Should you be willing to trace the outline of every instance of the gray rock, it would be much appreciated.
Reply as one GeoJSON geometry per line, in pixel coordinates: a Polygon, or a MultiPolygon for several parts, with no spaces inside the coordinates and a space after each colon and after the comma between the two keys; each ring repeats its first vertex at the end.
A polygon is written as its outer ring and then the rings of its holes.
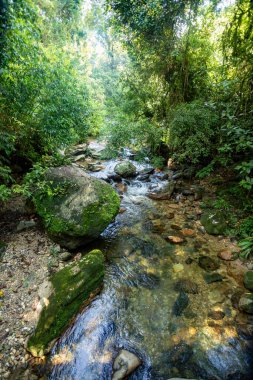
{"type": "Polygon", "coordinates": [[[23,220],[21,221],[20,221],[16,229],[18,233],[19,232],[30,228],[32,228],[36,226],[36,222],[34,220],[30,220],[26,221],[27,220],[23,220]]]}
{"type": "Polygon", "coordinates": [[[116,164],[116,165],[114,169],[115,173],[119,175],[124,178],[126,178],[131,177],[136,175],[136,167],[129,161],[123,161],[116,164]]]}
{"type": "Polygon", "coordinates": [[[79,168],[71,166],[65,166],[61,167],[48,169],[45,175],[45,180],[52,189],[60,188],[61,192],[57,193],[53,196],[48,196],[46,193],[42,198],[40,193],[34,193],[34,199],[37,212],[40,215],[51,238],[63,246],[69,249],[73,249],[81,245],[85,245],[94,239],[98,237],[118,213],[120,202],[118,195],[112,187],[107,183],[89,175],[79,168]]]}
{"type": "Polygon", "coordinates": [[[71,259],[73,257],[71,253],[67,251],[63,251],[65,252],[60,253],[59,258],[61,261],[67,261],[71,259]]]}
{"type": "Polygon", "coordinates": [[[112,377],[112,380],[120,380],[131,374],[133,371],[141,365],[141,360],[134,354],[130,352],[125,350],[121,350],[115,360],[113,365],[114,373],[112,377]]]}

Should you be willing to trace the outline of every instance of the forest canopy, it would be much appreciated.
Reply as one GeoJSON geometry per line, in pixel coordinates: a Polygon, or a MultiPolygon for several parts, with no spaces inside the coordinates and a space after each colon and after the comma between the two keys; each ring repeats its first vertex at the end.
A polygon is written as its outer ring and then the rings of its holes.
{"type": "Polygon", "coordinates": [[[14,184],[34,165],[56,162],[59,149],[78,142],[83,142],[90,136],[101,136],[108,141],[108,156],[116,154],[124,146],[134,144],[140,152],[140,158],[148,154],[158,166],[165,162],[161,156],[161,147],[166,145],[168,154],[178,163],[196,165],[202,176],[207,175],[217,167],[232,167],[237,174],[242,188],[251,193],[253,185],[252,173],[253,167],[252,153],[253,149],[252,118],[253,80],[253,2],[249,0],[190,0],[186,1],[164,0],[82,0],[1,0],[0,9],[0,160],[1,200],[10,193],[10,186],[14,184]]]}

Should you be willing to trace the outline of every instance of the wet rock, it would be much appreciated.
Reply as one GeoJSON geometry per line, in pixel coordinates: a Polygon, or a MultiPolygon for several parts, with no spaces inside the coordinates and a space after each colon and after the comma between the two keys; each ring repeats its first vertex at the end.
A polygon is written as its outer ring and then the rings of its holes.
{"type": "Polygon", "coordinates": [[[176,273],[178,273],[184,270],[184,266],[182,264],[178,263],[179,264],[174,264],[173,267],[173,271],[176,273]]]}
{"type": "Polygon", "coordinates": [[[117,190],[119,193],[120,194],[122,194],[126,192],[127,190],[127,185],[124,183],[117,183],[115,186],[117,190]]]}
{"type": "Polygon", "coordinates": [[[138,275],[137,284],[139,286],[141,286],[148,289],[153,289],[159,286],[160,281],[159,277],[153,274],[143,273],[142,273],[138,275]]]}
{"type": "Polygon", "coordinates": [[[238,258],[238,254],[234,252],[230,251],[232,250],[225,249],[227,250],[223,250],[218,253],[218,257],[223,260],[228,261],[233,261],[237,259],[238,258]]]}
{"type": "Polygon", "coordinates": [[[18,232],[28,229],[32,228],[36,226],[36,222],[33,220],[23,220],[19,222],[16,229],[17,231],[18,232]]]}
{"type": "Polygon", "coordinates": [[[129,161],[124,161],[117,163],[114,169],[115,173],[119,175],[124,178],[132,177],[136,175],[136,167],[129,161]]]}
{"type": "Polygon", "coordinates": [[[79,260],[67,266],[53,275],[50,279],[50,285],[40,289],[41,297],[44,301],[44,303],[37,326],[33,334],[28,340],[27,349],[33,356],[40,357],[44,356],[48,351],[52,343],[64,330],[70,321],[77,313],[84,302],[88,303],[93,292],[97,293],[97,289],[101,287],[104,275],[104,256],[100,250],[94,250],[89,253],[79,260]]]}
{"type": "Polygon", "coordinates": [[[218,273],[207,273],[203,275],[204,279],[207,284],[211,284],[211,283],[223,281],[223,276],[218,273]]]}
{"type": "Polygon", "coordinates": [[[208,233],[212,235],[221,235],[225,234],[225,233],[227,226],[226,222],[224,218],[224,214],[218,211],[205,211],[201,217],[201,222],[205,229],[207,233],[208,233]]]}
{"type": "Polygon", "coordinates": [[[221,320],[225,317],[225,313],[222,311],[217,311],[213,310],[208,313],[208,318],[215,320],[221,320]]]}
{"type": "Polygon", "coordinates": [[[190,294],[198,294],[198,286],[196,283],[189,279],[180,279],[180,280],[176,282],[175,287],[174,287],[176,291],[183,292],[190,294]]]}
{"type": "Polygon", "coordinates": [[[62,192],[56,193],[53,197],[46,194],[42,197],[40,193],[35,193],[34,197],[36,209],[39,215],[40,215],[51,238],[66,248],[73,249],[81,245],[85,245],[94,239],[98,237],[118,213],[120,202],[118,195],[110,185],[85,173],[82,169],[70,166],[54,168],[48,169],[45,175],[45,180],[51,188],[62,188],[62,192]]]}
{"type": "Polygon", "coordinates": [[[251,291],[253,291],[253,271],[249,271],[245,273],[244,278],[244,284],[245,288],[251,291]]]}
{"type": "Polygon", "coordinates": [[[193,263],[194,261],[192,258],[188,257],[185,261],[186,264],[189,265],[193,263]]]}
{"type": "Polygon", "coordinates": [[[181,342],[173,347],[169,352],[169,353],[168,357],[170,362],[176,367],[180,367],[181,365],[185,365],[191,358],[193,354],[193,348],[188,344],[182,341],[183,342],[181,342]]]}
{"type": "Polygon", "coordinates": [[[98,172],[104,169],[105,169],[105,167],[101,165],[91,163],[90,165],[89,163],[87,169],[92,172],[98,172]]]}
{"type": "Polygon", "coordinates": [[[184,242],[185,240],[185,239],[179,236],[175,236],[171,235],[169,236],[167,236],[166,239],[168,242],[175,244],[180,244],[184,242]]]}
{"type": "Polygon", "coordinates": [[[137,176],[136,179],[136,180],[140,181],[145,182],[149,181],[149,174],[141,174],[137,176]]]}
{"type": "Polygon", "coordinates": [[[146,167],[148,168],[143,168],[145,169],[141,170],[140,174],[149,174],[149,175],[153,173],[154,173],[155,169],[152,167],[146,167]]]}
{"type": "Polygon", "coordinates": [[[126,350],[121,350],[115,360],[113,366],[114,374],[113,372],[112,380],[120,380],[131,374],[133,371],[141,365],[141,360],[134,354],[126,350]]]}
{"type": "Polygon", "coordinates": [[[252,314],[253,314],[253,294],[251,293],[244,293],[241,297],[239,301],[239,306],[238,304],[239,310],[240,310],[247,313],[252,314]]]}
{"type": "Polygon", "coordinates": [[[190,237],[194,237],[195,235],[195,231],[193,229],[185,228],[181,231],[183,235],[183,236],[190,237]]]}
{"type": "Polygon", "coordinates": [[[116,182],[121,182],[122,180],[121,176],[117,174],[109,174],[108,177],[108,179],[113,181],[116,182]]]}
{"type": "Polygon", "coordinates": [[[180,293],[177,298],[173,306],[173,310],[172,311],[173,315],[177,316],[181,316],[189,304],[189,299],[188,295],[184,292],[180,292],[180,293]]]}
{"type": "Polygon", "coordinates": [[[179,230],[177,231],[181,230],[181,227],[177,225],[173,224],[171,224],[171,228],[175,230],[179,230]]]}
{"type": "Polygon", "coordinates": [[[200,256],[198,262],[199,266],[206,271],[210,272],[218,269],[220,265],[217,261],[207,256],[200,256]]]}
{"type": "Polygon", "coordinates": [[[240,299],[244,293],[244,291],[245,290],[242,289],[238,290],[234,293],[232,294],[231,299],[231,303],[234,308],[237,309],[239,308],[239,303],[240,299]]]}
{"type": "Polygon", "coordinates": [[[148,193],[147,195],[150,199],[157,200],[168,200],[170,199],[170,195],[165,193],[148,193]]]}
{"type": "Polygon", "coordinates": [[[167,180],[169,176],[168,175],[167,173],[160,172],[156,172],[154,175],[155,177],[162,181],[167,180]]]}

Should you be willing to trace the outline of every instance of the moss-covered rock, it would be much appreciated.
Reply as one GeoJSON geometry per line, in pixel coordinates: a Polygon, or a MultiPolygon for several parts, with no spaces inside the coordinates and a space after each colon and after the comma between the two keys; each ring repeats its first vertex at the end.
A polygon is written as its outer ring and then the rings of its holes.
{"type": "Polygon", "coordinates": [[[49,186],[51,190],[43,193],[37,191],[34,196],[34,200],[37,212],[41,217],[47,230],[52,238],[61,245],[71,249],[87,244],[92,240],[98,237],[118,213],[120,202],[119,197],[112,187],[108,184],[87,174],[81,169],[69,165],[64,167],[52,168],[47,171],[45,175],[45,183],[49,186]]]}
{"type": "Polygon", "coordinates": [[[226,232],[227,225],[224,216],[221,212],[217,211],[206,211],[202,216],[201,218],[201,222],[205,229],[208,234],[215,235],[224,235],[226,232]]]}
{"type": "Polygon", "coordinates": [[[251,293],[246,293],[242,295],[239,301],[239,310],[240,310],[249,314],[253,314],[253,294],[251,293]]]}
{"type": "Polygon", "coordinates": [[[68,325],[71,319],[75,316],[82,306],[90,300],[91,294],[96,292],[101,287],[104,275],[104,256],[102,252],[98,250],[93,250],[82,258],[82,259],[67,266],[52,276],[50,288],[50,294],[44,304],[37,326],[34,333],[30,338],[27,345],[28,350],[33,356],[40,357],[44,356],[51,347],[52,343],[64,330],[68,325]]]}
{"type": "Polygon", "coordinates": [[[251,291],[253,291],[253,271],[249,271],[245,273],[244,278],[244,284],[245,288],[251,291]]]}
{"type": "Polygon", "coordinates": [[[122,161],[117,164],[114,169],[115,173],[119,175],[124,178],[126,178],[134,176],[136,173],[136,167],[129,161],[122,161]]]}

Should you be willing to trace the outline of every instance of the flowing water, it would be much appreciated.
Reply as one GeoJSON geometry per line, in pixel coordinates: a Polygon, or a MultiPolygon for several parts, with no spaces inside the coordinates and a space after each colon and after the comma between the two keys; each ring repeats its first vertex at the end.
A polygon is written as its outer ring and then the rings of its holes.
{"type": "MultiPolygon", "coordinates": [[[[101,240],[94,243],[93,247],[103,249],[107,258],[107,265],[103,291],[77,318],[72,327],[68,329],[55,346],[51,354],[52,368],[49,380],[110,380],[112,375],[113,360],[122,347],[142,358],[142,365],[128,378],[132,380],[166,380],[172,377],[180,377],[204,379],[253,379],[250,355],[252,355],[251,340],[239,333],[235,320],[236,312],[231,303],[231,294],[237,289],[237,285],[227,272],[226,267],[222,262],[215,273],[223,277],[223,281],[208,283],[204,276],[211,275],[199,266],[198,257],[203,254],[216,257],[224,242],[202,232],[194,213],[194,205],[183,206],[172,200],[156,201],[150,199],[146,196],[148,191],[165,187],[167,182],[151,176],[147,183],[133,179],[126,181],[121,206],[126,210],[118,215],[115,221],[103,234],[101,240]],[[174,245],[166,241],[165,237],[177,233],[176,228],[194,228],[194,235],[186,238],[186,242],[181,245],[174,245]]],[[[116,162],[108,161],[103,170],[93,175],[102,177],[113,171],[116,162]]],[[[136,163],[139,170],[144,167],[136,163]]]]}

